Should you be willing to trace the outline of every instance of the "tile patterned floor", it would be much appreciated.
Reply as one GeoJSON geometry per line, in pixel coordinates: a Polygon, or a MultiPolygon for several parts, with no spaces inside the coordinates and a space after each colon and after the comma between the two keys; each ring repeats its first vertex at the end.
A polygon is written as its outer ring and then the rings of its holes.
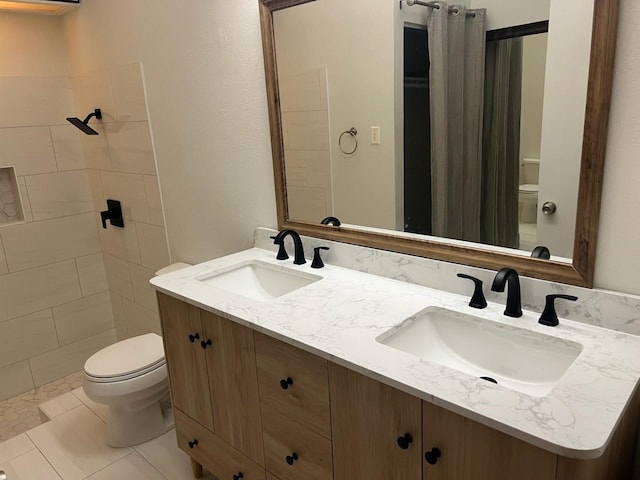
{"type": "Polygon", "coordinates": [[[7,440],[15,436],[41,424],[42,422],[38,408],[40,404],[80,387],[82,383],[82,372],[78,372],[40,387],[34,390],[0,402],[0,442],[7,440]]]}
{"type": "MultiPolygon", "coordinates": [[[[108,417],[108,409],[89,400],[81,388],[60,396],[41,405],[42,414],[51,420],[0,444],[0,470],[4,470],[9,480],[189,480],[193,479],[189,457],[177,447],[174,429],[144,444],[129,448],[114,449],[106,445],[106,421],[108,417]]],[[[216,480],[210,474],[205,480],[216,480]]]]}

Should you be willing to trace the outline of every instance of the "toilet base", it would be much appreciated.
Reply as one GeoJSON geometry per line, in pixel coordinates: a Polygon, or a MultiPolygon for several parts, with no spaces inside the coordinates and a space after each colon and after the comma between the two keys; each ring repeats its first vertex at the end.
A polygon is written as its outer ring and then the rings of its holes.
{"type": "Polygon", "coordinates": [[[173,410],[169,401],[164,402],[157,402],[141,410],[133,410],[114,406],[110,406],[110,415],[107,427],[107,444],[111,447],[118,448],[129,447],[146,442],[163,434],[170,430],[174,427],[174,423],[173,410]]]}

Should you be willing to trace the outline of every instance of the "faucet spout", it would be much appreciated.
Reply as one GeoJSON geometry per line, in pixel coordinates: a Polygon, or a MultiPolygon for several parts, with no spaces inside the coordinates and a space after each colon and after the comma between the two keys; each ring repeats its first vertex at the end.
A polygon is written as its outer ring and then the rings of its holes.
{"type": "MultiPolygon", "coordinates": [[[[275,236],[274,240],[274,244],[279,245],[281,250],[285,249],[284,248],[284,241],[287,236],[291,236],[294,244],[294,264],[301,265],[306,263],[302,241],[299,234],[294,230],[290,229],[286,229],[281,231],[275,236]]],[[[278,259],[281,259],[279,254],[278,259]]]]}
{"type": "Polygon", "coordinates": [[[506,307],[504,314],[511,317],[517,318],[522,316],[521,301],[521,294],[519,278],[517,271],[511,268],[502,268],[495,276],[491,289],[493,291],[500,292],[504,292],[506,286],[508,286],[506,307]]]}

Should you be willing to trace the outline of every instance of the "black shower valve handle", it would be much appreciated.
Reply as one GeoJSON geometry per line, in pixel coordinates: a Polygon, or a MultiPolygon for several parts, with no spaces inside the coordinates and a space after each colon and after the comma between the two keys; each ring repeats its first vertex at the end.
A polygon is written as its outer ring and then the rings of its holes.
{"type": "Polygon", "coordinates": [[[109,220],[110,224],[115,227],[124,228],[124,220],[121,203],[119,201],[111,199],[106,199],[107,207],[107,211],[100,211],[102,226],[105,230],[107,227],[107,220],[109,220]]]}
{"type": "Polygon", "coordinates": [[[470,307],[479,309],[483,309],[487,307],[487,303],[483,291],[483,281],[475,277],[463,273],[459,273],[456,275],[460,278],[472,280],[474,283],[474,292],[469,304],[470,307]]]}

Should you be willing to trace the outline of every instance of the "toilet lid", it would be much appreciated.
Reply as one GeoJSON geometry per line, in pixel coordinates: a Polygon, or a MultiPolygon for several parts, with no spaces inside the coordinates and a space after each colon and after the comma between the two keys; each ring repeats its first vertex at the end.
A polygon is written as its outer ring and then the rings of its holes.
{"type": "Polygon", "coordinates": [[[153,333],[127,339],[109,346],[90,357],[85,364],[85,373],[91,377],[106,379],[110,378],[129,377],[155,369],[165,363],[162,337],[153,333]]]}
{"type": "Polygon", "coordinates": [[[519,191],[525,193],[538,193],[539,189],[539,185],[535,184],[523,184],[519,186],[519,191]]]}

